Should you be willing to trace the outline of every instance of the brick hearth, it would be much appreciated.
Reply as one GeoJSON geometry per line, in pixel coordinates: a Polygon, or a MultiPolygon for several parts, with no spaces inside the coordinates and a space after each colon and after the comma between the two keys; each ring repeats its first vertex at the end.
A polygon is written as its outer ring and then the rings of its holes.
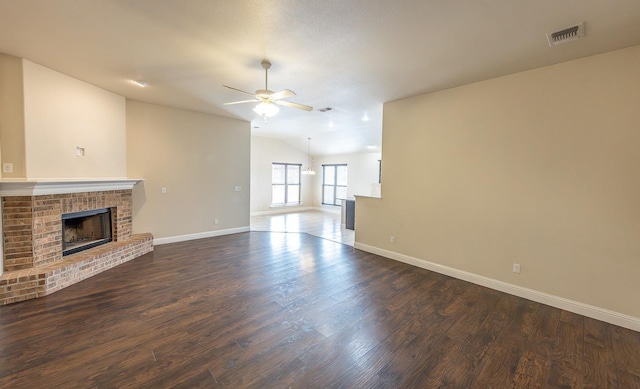
{"type": "Polygon", "coordinates": [[[52,194],[25,196],[3,196],[2,201],[4,273],[0,277],[0,305],[16,302],[47,295],[153,250],[153,238],[151,234],[132,234],[132,189],[91,192],[52,194]],[[110,208],[112,212],[113,241],[107,244],[63,257],[62,252],[62,231],[61,214],[66,213],[92,210],[101,208],[110,208]]]}

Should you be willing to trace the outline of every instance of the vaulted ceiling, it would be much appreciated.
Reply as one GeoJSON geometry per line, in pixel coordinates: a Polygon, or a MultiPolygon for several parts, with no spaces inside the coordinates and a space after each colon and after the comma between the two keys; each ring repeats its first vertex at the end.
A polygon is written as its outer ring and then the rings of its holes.
{"type": "Polygon", "coordinates": [[[382,106],[385,102],[444,89],[621,48],[640,44],[640,0],[547,0],[525,1],[501,0],[241,0],[0,0],[0,52],[26,59],[134,100],[248,120],[255,135],[280,138],[306,152],[307,137],[311,137],[313,155],[371,151],[367,146],[381,147],[382,106]],[[259,63],[266,58],[274,64],[269,73],[269,90],[293,89],[298,95],[288,100],[314,106],[312,113],[284,107],[266,123],[252,111],[253,104],[223,105],[223,103],[251,97],[221,86],[228,85],[251,92],[264,87],[264,73],[259,63]],[[584,21],[585,38],[550,48],[545,34],[584,21]],[[144,89],[131,82],[138,79],[150,83],[144,89]],[[328,107],[335,108],[327,113],[317,110],[328,107]]]}

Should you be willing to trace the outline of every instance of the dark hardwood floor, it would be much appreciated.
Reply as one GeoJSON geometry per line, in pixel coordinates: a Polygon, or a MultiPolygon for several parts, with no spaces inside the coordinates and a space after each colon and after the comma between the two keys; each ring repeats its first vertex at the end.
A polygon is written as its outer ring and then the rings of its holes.
{"type": "Polygon", "coordinates": [[[0,307],[0,388],[437,388],[640,388],[640,333],[471,284],[360,251],[344,245],[305,234],[254,232],[159,246],[149,254],[46,297],[0,307]]]}

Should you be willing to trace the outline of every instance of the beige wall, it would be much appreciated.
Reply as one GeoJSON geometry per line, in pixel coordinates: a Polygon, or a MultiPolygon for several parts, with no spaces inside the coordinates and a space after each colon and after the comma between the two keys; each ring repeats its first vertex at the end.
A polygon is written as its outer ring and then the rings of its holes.
{"type": "Polygon", "coordinates": [[[125,98],[23,59],[25,129],[26,155],[26,175],[28,179],[83,178],[126,178],[126,137],[125,98]],[[76,157],[76,147],[85,148],[85,157],[76,157]]]}
{"type": "Polygon", "coordinates": [[[386,104],[384,108],[382,200],[358,199],[356,241],[361,243],[594,306],[640,318],[640,128],[640,46],[386,104]],[[522,274],[511,273],[514,261],[522,265],[522,274]],[[395,236],[395,244],[390,243],[390,235],[395,236]]]}
{"type": "MultiPolygon", "coordinates": [[[[271,191],[272,187],[271,174],[271,167],[274,162],[301,164],[303,169],[307,166],[307,154],[291,146],[282,140],[256,136],[251,136],[251,212],[263,212],[285,210],[285,208],[271,208],[271,191]]],[[[301,207],[312,207],[312,190],[313,178],[302,174],[301,181],[301,207]]],[[[293,208],[286,207],[286,210],[292,210],[293,208]]]]}
{"type": "Polygon", "coordinates": [[[131,101],[127,101],[127,169],[129,177],[141,178],[145,180],[134,187],[134,232],[152,232],[155,238],[167,238],[249,226],[250,162],[250,123],[228,118],[131,101]],[[241,192],[234,191],[234,186],[241,186],[241,192]],[[166,194],[161,193],[161,187],[168,189],[166,194]],[[213,224],[217,217],[219,225],[213,224]]]}
{"type": "Polygon", "coordinates": [[[23,87],[23,81],[22,60],[16,57],[0,54],[0,154],[2,163],[11,163],[13,166],[13,173],[4,173],[0,170],[1,178],[26,178],[24,120],[23,87]]]}

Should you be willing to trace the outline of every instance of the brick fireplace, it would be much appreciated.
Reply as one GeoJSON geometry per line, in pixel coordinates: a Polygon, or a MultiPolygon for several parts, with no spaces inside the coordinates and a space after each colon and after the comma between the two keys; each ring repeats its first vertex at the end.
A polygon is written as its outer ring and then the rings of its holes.
{"type": "Polygon", "coordinates": [[[132,188],[137,180],[120,180],[116,181],[14,183],[0,182],[0,188],[2,213],[3,273],[0,277],[0,305],[16,302],[47,295],[153,250],[153,237],[149,234],[132,234],[132,188]],[[63,257],[62,238],[62,214],[94,210],[105,208],[111,210],[112,242],[63,257]]]}

